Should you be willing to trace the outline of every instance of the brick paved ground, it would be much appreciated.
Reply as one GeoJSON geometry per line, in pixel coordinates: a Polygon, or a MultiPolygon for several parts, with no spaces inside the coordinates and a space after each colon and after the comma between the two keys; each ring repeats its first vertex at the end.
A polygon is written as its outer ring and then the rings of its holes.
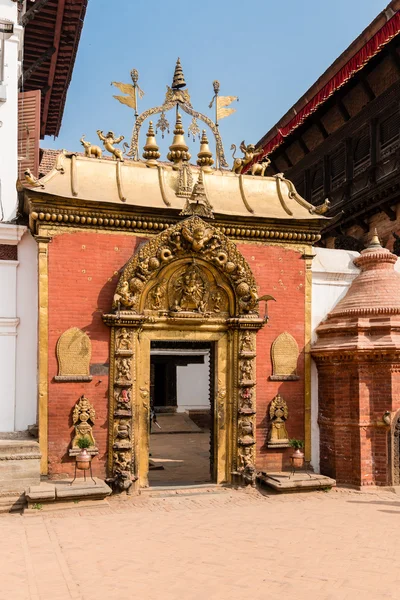
{"type": "Polygon", "coordinates": [[[400,597],[400,572],[397,566],[400,508],[400,497],[386,492],[363,494],[355,492],[338,491],[282,496],[262,495],[255,491],[223,491],[151,498],[148,494],[133,498],[121,497],[111,499],[109,507],[86,509],[80,507],[56,513],[35,512],[34,516],[0,515],[0,600],[64,600],[72,598],[86,600],[130,600],[137,597],[146,600],[230,600],[283,598],[301,600],[355,599],[376,600],[400,597]]]}

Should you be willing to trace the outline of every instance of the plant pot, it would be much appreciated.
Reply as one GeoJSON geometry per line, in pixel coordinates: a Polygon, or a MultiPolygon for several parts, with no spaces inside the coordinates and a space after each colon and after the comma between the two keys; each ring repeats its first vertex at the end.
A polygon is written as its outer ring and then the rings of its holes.
{"type": "Polygon", "coordinates": [[[86,449],[82,449],[76,456],[76,465],[77,469],[83,470],[87,470],[90,468],[91,456],[86,449]]]}
{"type": "Polygon", "coordinates": [[[300,450],[302,449],[295,449],[293,453],[290,458],[292,463],[293,468],[302,468],[304,464],[304,453],[300,450]]]}

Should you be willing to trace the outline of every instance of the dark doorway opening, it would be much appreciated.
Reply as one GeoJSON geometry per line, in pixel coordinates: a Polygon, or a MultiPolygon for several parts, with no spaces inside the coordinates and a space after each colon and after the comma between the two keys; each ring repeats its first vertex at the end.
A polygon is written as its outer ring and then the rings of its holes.
{"type": "Polygon", "coordinates": [[[150,400],[151,404],[150,435],[149,486],[189,485],[204,484],[215,481],[214,470],[214,347],[213,343],[193,342],[158,342],[151,342],[150,381],[150,400]]]}

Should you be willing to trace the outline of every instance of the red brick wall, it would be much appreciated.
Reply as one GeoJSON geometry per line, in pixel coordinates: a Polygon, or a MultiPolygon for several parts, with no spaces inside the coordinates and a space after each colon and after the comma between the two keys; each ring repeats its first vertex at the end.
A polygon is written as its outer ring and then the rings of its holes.
{"type": "Polygon", "coordinates": [[[55,236],[49,246],[49,474],[54,475],[72,474],[74,462],[69,458],[68,451],[73,434],[71,411],[81,394],[85,394],[96,409],[96,420],[93,432],[99,451],[98,457],[93,460],[93,470],[96,475],[104,477],[107,446],[107,433],[108,375],[94,375],[92,382],[55,382],[54,377],[57,373],[56,343],[60,335],[70,327],[78,327],[89,335],[92,345],[91,365],[109,363],[109,341],[110,329],[102,323],[102,314],[110,310],[118,278],[118,272],[129,259],[142,239],[124,235],[69,231],[62,235],[55,236]]]}
{"type": "Polygon", "coordinates": [[[399,374],[389,361],[380,362],[377,356],[373,361],[361,362],[357,361],[344,363],[339,360],[319,365],[319,386],[320,462],[321,472],[336,479],[338,483],[358,486],[379,485],[391,485],[390,431],[382,424],[382,417],[385,411],[396,411],[400,407],[399,388],[399,374]]]}
{"type": "MultiPolygon", "coordinates": [[[[68,453],[73,434],[71,415],[73,407],[82,394],[86,395],[96,410],[96,420],[93,432],[100,453],[93,461],[93,471],[97,476],[104,477],[107,454],[108,374],[94,375],[92,381],[79,383],[55,382],[54,377],[57,373],[56,344],[60,335],[70,327],[78,327],[89,335],[92,345],[91,365],[109,365],[109,328],[103,324],[102,314],[109,311],[120,271],[143,239],[122,234],[69,231],[54,237],[49,246],[49,474],[58,477],[72,474],[74,463],[68,453]]],[[[238,244],[239,250],[248,261],[256,278],[260,294],[271,293],[278,301],[269,303],[270,322],[257,334],[257,444],[259,468],[280,469],[289,463],[289,450],[268,450],[266,446],[267,432],[267,407],[278,391],[288,403],[289,411],[288,430],[289,436],[304,439],[304,379],[305,265],[300,253],[281,247],[244,244],[238,244]],[[300,353],[298,368],[299,381],[279,382],[267,380],[272,372],[270,350],[273,340],[284,331],[288,331],[298,342],[300,353]]]]}
{"type": "MultiPolygon", "coordinates": [[[[262,470],[278,470],[289,466],[291,449],[272,450],[267,448],[267,442],[269,419],[267,414],[268,406],[279,391],[288,404],[289,415],[287,426],[289,437],[304,440],[304,351],[305,329],[305,263],[300,253],[278,246],[270,246],[238,244],[238,249],[247,260],[257,281],[259,295],[270,294],[276,298],[276,302],[270,301],[268,305],[269,322],[257,333],[257,424],[256,428],[257,442],[257,467],[262,470]],[[299,381],[270,381],[269,377],[272,373],[271,350],[272,341],[284,331],[289,332],[296,340],[299,347],[298,373],[299,381]]],[[[260,310],[265,310],[262,302],[260,310]]]]}

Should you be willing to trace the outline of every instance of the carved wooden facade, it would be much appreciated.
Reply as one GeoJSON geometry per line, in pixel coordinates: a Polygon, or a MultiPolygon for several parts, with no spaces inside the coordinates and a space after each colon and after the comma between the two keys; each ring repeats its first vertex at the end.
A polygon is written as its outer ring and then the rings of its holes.
{"type": "MultiPolygon", "coordinates": [[[[385,19],[398,19],[391,9],[379,21],[379,17],[368,27],[319,79],[283,118],[260,140],[259,145],[267,145],[273,136],[302,109],[306,111],[308,100],[312,104],[313,94],[318,95],[322,86],[332,77],[332,92],[302,119],[300,124],[275,147],[269,155],[271,165],[268,170],[269,174],[283,172],[294,184],[300,195],[317,207],[326,197],[330,203],[328,217],[335,217],[323,230],[321,244],[349,250],[363,250],[375,225],[391,250],[395,241],[392,235],[400,230],[397,211],[400,195],[399,161],[400,143],[400,39],[398,34],[388,38],[370,58],[366,58],[362,67],[338,85],[338,68],[350,60],[355,51],[363,46],[375,35],[381,35],[377,30],[385,19]]],[[[400,248],[397,242],[396,253],[400,253],[400,248]]]]}

